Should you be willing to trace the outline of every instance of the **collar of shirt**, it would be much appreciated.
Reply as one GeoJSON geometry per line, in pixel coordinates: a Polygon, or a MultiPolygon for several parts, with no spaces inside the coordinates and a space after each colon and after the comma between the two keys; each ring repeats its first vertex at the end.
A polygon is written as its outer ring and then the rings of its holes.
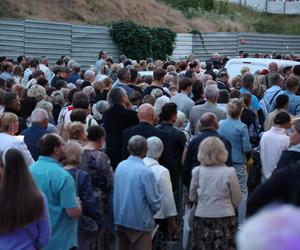
{"type": "Polygon", "coordinates": [[[275,133],[280,134],[286,134],[286,129],[274,126],[272,126],[272,128],[270,130],[275,133]]]}
{"type": "Polygon", "coordinates": [[[138,162],[144,165],[145,165],[143,161],[144,160],[140,158],[140,157],[132,155],[130,155],[128,159],[133,161],[138,162]]]}
{"type": "Polygon", "coordinates": [[[50,163],[54,163],[60,166],[61,167],[63,167],[60,162],[59,162],[55,159],[53,157],[43,156],[39,156],[39,157],[38,161],[42,161],[50,163]]]}

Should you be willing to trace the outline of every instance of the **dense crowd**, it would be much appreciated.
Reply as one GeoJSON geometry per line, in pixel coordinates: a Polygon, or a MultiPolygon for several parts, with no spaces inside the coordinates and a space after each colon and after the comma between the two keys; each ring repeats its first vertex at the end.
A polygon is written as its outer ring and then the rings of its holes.
{"type": "MultiPolygon", "coordinates": [[[[296,119],[300,112],[300,65],[281,68],[274,62],[270,63],[267,70],[252,72],[249,67],[242,67],[239,74],[232,79],[224,66],[228,59],[216,53],[208,61],[200,61],[192,55],[182,61],[163,61],[150,58],[137,62],[122,55],[117,62],[103,50],[95,64],[84,70],[71,56],[63,56],[50,68],[47,57],[37,58],[21,55],[15,60],[1,56],[0,67],[0,200],[0,249],[47,249],[51,250],[88,249],[111,249],[115,243],[117,249],[169,249],[172,242],[182,242],[184,249],[256,249],[298,249],[287,247],[289,243],[288,233],[283,234],[276,240],[284,242],[283,248],[267,248],[279,234],[272,235],[265,241],[259,241],[255,226],[262,235],[269,228],[266,217],[272,215],[274,220],[299,215],[299,211],[292,207],[285,207],[255,215],[265,205],[278,201],[299,206],[300,188],[298,184],[300,149],[300,119],[296,119]],[[245,217],[254,215],[248,221],[245,217]]],[[[298,56],[277,54],[265,55],[257,53],[253,57],[299,60],[298,56]]],[[[300,236],[299,227],[291,226],[295,235],[300,236]]],[[[240,51],[240,57],[247,58],[248,54],[240,51]]],[[[290,227],[286,222],[282,230],[290,227]]]]}

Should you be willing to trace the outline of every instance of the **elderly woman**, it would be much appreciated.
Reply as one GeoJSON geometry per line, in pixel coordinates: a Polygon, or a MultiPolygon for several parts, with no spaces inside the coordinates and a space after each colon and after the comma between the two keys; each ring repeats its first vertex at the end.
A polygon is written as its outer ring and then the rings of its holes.
{"type": "Polygon", "coordinates": [[[224,165],[227,159],[228,153],[223,142],[218,137],[209,137],[200,144],[198,155],[197,157],[201,165],[193,169],[189,197],[192,202],[197,204],[194,216],[193,228],[194,228],[193,250],[204,249],[234,249],[234,237],[236,229],[236,224],[235,209],[241,200],[241,192],[234,168],[224,165]]]}
{"type": "Polygon", "coordinates": [[[229,118],[220,122],[219,133],[223,136],[230,141],[232,148],[232,157],[233,167],[235,168],[240,185],[243,196],[243,198],[238,210],[238,215],[239,223],[243,222],[245,218],[246,214],[246,203],[248,195],[247,182],[248,176],[246,166],[246,153],[251,152],[252,148],[250,141],[248,129],[246,125],[239,120],[241,116],[243,107],[242,106],[242,102],[238,99],[231,99],[227,107],[229,118]]]}
{"type": "Polygon", "coordinates": [[[82,228],[81,223],[79,223],[78,232],[78,249],[91,249],[91,246],[96,246],[97,235],[98,229],[102,228],[102,223],[100,211],[97,208],[95,199],[93,195],[91,179],[89,175],[86,171],[79,169],[79,165],[81,161],[83,150],[82,146],[76,142],[72,141],[64,145],[65,159],[63,163],[65,169],[71,174],[75,181],[77,195],[78,195],[82,203],[82,214],[86,217],[90,218],[93,222],[94,226],[94,231],[88,233],[82,228]]]}
{"type": "Polygon", "coordinates": [[[147,139],[147,149],[148,147],[147,156],[143,160],[146,165],[151,168],[154,174],[156,181],[158,191],[161,196],[161,206],[160,210],[156,213],[154,217],[156,222],[159,226],[159,230],[157,234],[153,244],[155,247],[155,249],[164,249],[161,240],[165,241],[168,234],[168,229],[173,231],[176,230],[176,224],[175,219],[177,214],[172,187],[169,170],[163,166],[158,163],[158,161],[163,151],[163,144],[161,140],[157,137],[151,137],[147,139]]]}
{"type": "Polygon", "coordinates": [[[111,210],[109,202],[110,198],[110,194],[112,190],[113,184],[113,172],[110,161],[108,157],[104,152],[100,151],[105,141],[104,135],[105,135],[104,129],[101,126],[93,125],[88,128],[87,143],[84,148],[84,151],[82,161],[79,168],[86,170],[90,174],[92,181],[92,187],[94,195],[98,205],[97,207],[103,216],[104,228],[99,244],[101,243],[103,249],[109,249],[110,239],[110,234],[109,230],[110,222],[110,212],[111,210]]]}
{"type": "Polygon", "coordinates": [[[4,151],[10,148],[14,148],[19,150],[22,154],[24,158],[27,165],[31,165],[34,161],[26,145],[23,141],[23,140],[14,136],[18,131],[19,124],[18,117],[14,113],[6,112],[0,116],[0,151],[4,151]]]}

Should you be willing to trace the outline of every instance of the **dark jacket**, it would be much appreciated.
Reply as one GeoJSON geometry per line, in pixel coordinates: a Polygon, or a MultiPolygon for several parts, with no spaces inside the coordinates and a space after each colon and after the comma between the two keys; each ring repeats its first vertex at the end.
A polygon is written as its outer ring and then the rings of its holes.
{"type": "Polygon", "coordinates": [[[276,171],[280,169],[288,167],[295,164],[296,162],[300,160],[300,152],[296,151],[286,150],[285,149],[282,153],[280,158],[277,164],[277,168],[275,169],[276,171]]]}
{"type": "Polygon", "coordinates": [[[107,152],[109,157],[111,161],[112,167],[115,169],[117,165],[118,165],[122,158],[123,131],[127,128],[139,123],[139,121],[137,116],[137,112],[131,110],[125,109],[121,104],[116,104],[107,110],[103,115],[103,126],[105,130],[106,134],[106,138],[107,152]]]}
{"type": "Polygon", "coordinates": [[[32,124],[32,126],[22,131],[21,133],[24,137],[24,142],[27,146],[32,156],[35,161],[38,159],[39,155],[37,145],[38,140],[45,134],[48,133],[47,128],[44,128],[37,124],[32,124]]]}
{"type": "Polygon", "coordinates": [[[161,87],[150,85],[152,86],[149,86],[145,89],[143,94],[145,95],[143,96],[150,95],[152,91],[152,90],[157,89],[158,89],[162,90],[163,94],[164,95],[170,98],[170,95],[161,87]]]}
{"type": "Polygon", "coordinates": [[[262,184],[256,188],[250,196],[248,200],[247,208],[247,212],[248,216],[254,214],[260,209],[269,204],[276,202],[293,204],[299,206],[300,204],[300,181],[299,183],[300,175],[300,162],[297,162],[296,164],[288,168],[284,168],[277,171],[273,172],[272,176],[268,179],[262,184]]]}
{"type": "Polygon", "coordinates": [[[222,136],[216,131],[212,129],[204,129],[200,134],[192,139],[189,144],[187,148],[187,151],[185,159],[184,164],[182,175],[183,184],[187,187],[189,187],[191,179],[192,173],[192,169],[196,166],[200,165],[200,163],[197,158],[197,156],[199,148],[200,143],[206,138],[214,136],[220,138],[223,142],[224,143],[228,153],[228,158],[225,165],[232,166],[231,151],[231,144],[226,138],[222,136]]]}
{"type": "Polygon", "coordinates": [[[74,168],[72,169],[66,170],[71,174],[74,179],[76,187],[76,190],[80,199],[82,203],[82,214],[91,218],[97,223],[99,227],[102,227],[103,220],[100,211],[98,203],[97,205],[93,194],[91,180],[89,175],[86,171],[79,169],[74,168]],[[76,178],[77,173],[78,171],[78,177],[76,181],[76,178]]]}
{"type": "Polygon", "coordinates": [[[217,85],[218,89],[223,90],[221,89],[226,90],[229,92],[230,92],[230,90],[226,83],[222,82],[224,81],[218,80],[217,81],[217,85]]]}
{"type": "MultiPolygon", "coordinates": [[[[144,122],[142,122],[137,125],[129,128],[124,131],[123,136],[123,148],[122,153],[123,157],[121,158],[126,159],[129,155],[127,148],[128,142],[131,137],[135,135],[140,135],[146,138],[146,139],[150,137],[155,136],[161,139],[163,143],[164,147],[163,153],[162,154],[159,160],[160,164],[169,169],[171,178],[172,178],[172,176],[176,174],[176,172],[174,168],[174,162],[172,158],[171,147],[170,149],[170,144],[168,141],[168,136],[167,132],[161,130],[148,123],[144,122]]],[[[175,186],[175,183],[171,183],[174,184],[175,186]]]]}
{"type": "Polygon", "coordinates": [[[184,133],[173,125],[172,123],[162,122],[161,124],[156,127],[159,129],[167,133],[167,140],[170,148],[171,154],[172,166],[173,164],[172,170],[174,170],[174,174],[171,174],[172,183],[174,183],[174,189],[176,190],[179,183],[180,174],[182,170],[182,157],[184,149],[186,142],[186,137],[184,133]]]}

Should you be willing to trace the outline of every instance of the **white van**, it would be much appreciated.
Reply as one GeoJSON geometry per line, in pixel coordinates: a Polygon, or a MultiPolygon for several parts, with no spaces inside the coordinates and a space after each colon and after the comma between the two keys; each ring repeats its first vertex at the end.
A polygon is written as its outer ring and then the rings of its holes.
{"type": "Polygon", "coordinates": [[[292,66],[300,64],[300,62],[287,60],[273,59],[252,58],[239,58],[235,59],[231,59],[226,63],[225,67],[227,70],[230,77],[231,78],[241,74],[241,69],[246,66],[250,68],[250,72],[254,75],[256,71],[264,69],[268,69],[269,64],[272,62],[278,63],[277,64],[279,68],[283,68],[287,66],[292,66]]]}

